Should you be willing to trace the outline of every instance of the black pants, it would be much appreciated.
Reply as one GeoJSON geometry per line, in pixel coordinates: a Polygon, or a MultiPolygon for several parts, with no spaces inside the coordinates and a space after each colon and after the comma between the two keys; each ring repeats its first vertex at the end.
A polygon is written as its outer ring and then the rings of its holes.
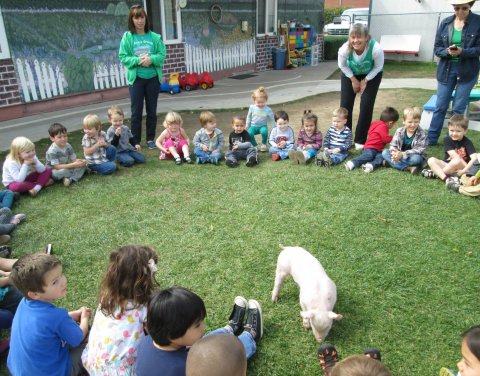
{"type": "MultiPolygon", "coordinates": [[[[369,128],[372,121],[373,111],[376,97],[382,78],[382,71],[370,81],[368,81],[365,91],[361,96],[360,109],[357,125],[355,130],[354,143],[365,144],[369,128]]],[[[340,106],[346,108],[349,112],[348,120],[346,126],[352,129],[352,113],[356,96],[353,90],[351,80],[342,73],[341,80],[341,91],[340,106]]],[[[355,76],[360,81],[366,76],[355,76]]]]}

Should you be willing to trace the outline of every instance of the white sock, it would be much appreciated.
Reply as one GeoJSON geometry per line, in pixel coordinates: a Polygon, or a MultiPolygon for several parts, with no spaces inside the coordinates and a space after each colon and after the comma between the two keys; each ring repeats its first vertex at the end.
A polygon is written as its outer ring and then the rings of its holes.
{"type": "Polygon", "coordinates": [[[302,151],[303,154],[305,158],[305,161],[309,160],[311,158],[310,154],[306,151],[302,151]]]}
{"type": "Polygon", "coordinates": [[[42,186],[37,184],[38,185],[35,185],[33,189],[38,193],[42,188],[42,186]]]}

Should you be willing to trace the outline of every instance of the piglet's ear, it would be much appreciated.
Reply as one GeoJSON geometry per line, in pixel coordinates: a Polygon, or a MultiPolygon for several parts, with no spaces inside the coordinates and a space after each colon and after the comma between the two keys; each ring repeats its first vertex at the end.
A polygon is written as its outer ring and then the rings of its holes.
{"type": "Polygon", "coordinates": [[[332,311],[329,311],[328,314],[328,316],[330,319],[337,320],[337,321],[343,319],[343,316],[341,314],[337,314],[332,311]]]}
{"type": "Polygon", "coordinates": [[[307,319],[312,319],[314,316],[314,311],[301,311],[300,314],[302,318],[307,319]]]}

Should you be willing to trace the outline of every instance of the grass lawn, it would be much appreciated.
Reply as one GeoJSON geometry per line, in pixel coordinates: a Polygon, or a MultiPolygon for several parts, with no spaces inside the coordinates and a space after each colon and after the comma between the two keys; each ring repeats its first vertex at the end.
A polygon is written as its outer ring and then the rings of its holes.
{"type": "MultiPolygon", "coordinates": [[[[316,356],[318,346],[311,333],[303,330],[299,314],[298,289],[292,280],[286,281],[276,304],[270,302],[279,244],[303,246],[319,259],[337,285],[338,297],[335,311],[344,315],[344,319],[334,324],[327,341],[333,343],[344,357],[372,346],[382,349],[384,361],[394,375],[435,375],[442,366],[454,368],[460,354],[460,332],[480,321],[478,308],[480,252],[476,228],[480,201],[448,192],[440,181],[427,179],[385,168],[366,174],[360,170],[346,172],[342,165],[330,169],[291,165],[289,161],[273,162],[263,153],[258,167],[229,169],[224,165],[175,165],[170,161],[158,161],[158,152],[145,151],[148,158],[146,165],[121,170],[110,177],[89,176],[68,188],[58,185],[44,190],[34,199],[23,197],[14,208],[15,212],[26,212],[29,219],[16,230],[12,243],[16,256],[39,250],[47,243],[54,243],[54,253],[62,260],[69,285],[68,296],[57,304],[72,310],[83,305],[95,307],[99,283],[111,251],[121,245],[132,243],[153,245],[160,257],[157,279],[161,287],[180,285],[191,289],[204,298],[207,309],[207,331],[224,325],[235,295],[258,299],[264,307],[265,332],[256,356],[249,364],[248,375],[321,375],[316,356]]],[[[338,94],[325,94],[275,108],[293,109],[297,120],[302,108],[328,108],[320,118],[322,131],[328,126],[333,108],[329,101],[338,105],[338,94]]],[[[413,90],[382,90],[377,100],[379,104],[389,103],[400,109],[410,105],[422,105],[432,92],[413,90]]],[[[70,134],[70,142],[79,153],[81,132],[70,134]]],[[[37,142],[37,153],[43,158],[48,141],[37,142]]],[[[480,148],[480,133],[471,131],[468,135],[480,148]]],[[[442,146],[429,149],[429,155],[442,156],[442,146]]],[[[218,112],[218,119],[230,119],[233,112],[218,112]]],[[[195,119],[198,115],[184,112],[185,119],[195,119]]],[[[228,120],[220,127],[228,133],[228,120]]],[[[193,138],[193,129],[186,132],[193,138]]]]}

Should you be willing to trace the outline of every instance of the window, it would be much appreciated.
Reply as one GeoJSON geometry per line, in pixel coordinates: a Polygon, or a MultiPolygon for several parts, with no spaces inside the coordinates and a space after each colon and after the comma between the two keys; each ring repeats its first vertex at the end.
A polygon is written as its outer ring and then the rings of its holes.
{"type": "Polygon", "coordinates": [[[168,44],[178,43],[182,42],[181,19],[180,9],[177,5],[177,0],[146,0],[149,17],[152,24],[153,31],[161,34],[164,42],[168,44]]]}
{"type": "Polygon", "coordinates": [[[4,26],[2,13],[0,7],[0,59],[6,59],[10,58],[10,54],[8,46],[8,42],[7,40],[4,26]]]}
{"type": "Polygon", "coordinates": [[[257,34],[263,35],[266,34],[275,34],[276,30],[277,16],[277,0],[257,0],[257,34]]]}

